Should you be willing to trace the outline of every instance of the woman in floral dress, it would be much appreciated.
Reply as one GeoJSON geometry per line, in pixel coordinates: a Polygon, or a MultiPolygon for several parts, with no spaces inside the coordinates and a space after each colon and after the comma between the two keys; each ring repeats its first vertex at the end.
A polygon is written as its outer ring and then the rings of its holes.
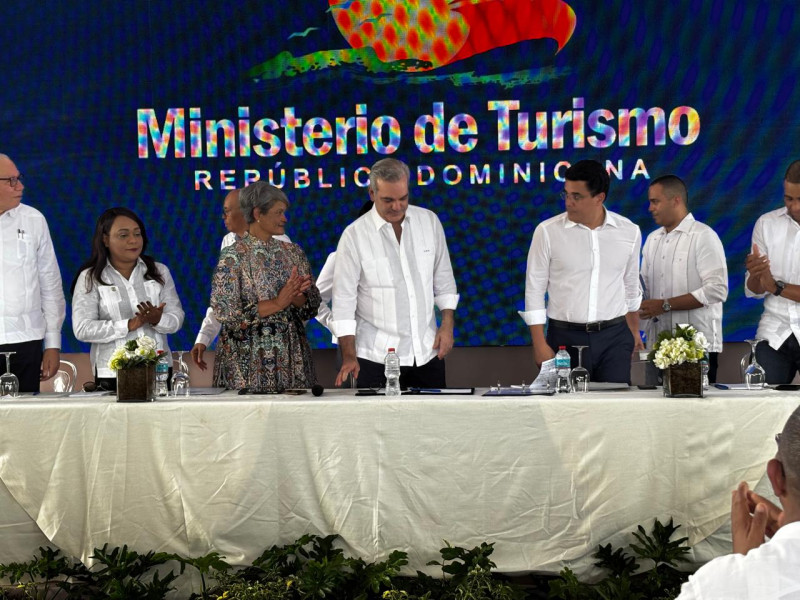
{"type": "Polygon", "coordinates": [[[320,293],[312,281],[310,265],[302,249],[297,244],[275,240],[273,236],[285,233],[286,217],[289,202],[283,191],[259,180],[240,192],[240,202],[250,230],[240,240],[223,250],[212,283],[211,306],[222,327],[216,349],[213,380],[215,386],[258,392],[280,392],[292,388],[308,388],[317,383],[310,348],[305,331],[305,322],[315,316],[320,303],[320,293]]]}

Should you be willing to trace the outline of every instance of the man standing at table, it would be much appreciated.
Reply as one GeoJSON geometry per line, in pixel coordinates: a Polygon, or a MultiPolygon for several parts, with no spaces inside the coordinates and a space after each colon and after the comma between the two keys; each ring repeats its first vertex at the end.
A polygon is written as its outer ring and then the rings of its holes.
{"type": "Polygon", "coordinates": [[[11,371],[19,377],[19,392],[39,392],[39,383],[54,376],[59,369],[62,324],[65,318],[65,302],[60,273],[47,222],[41,212],[21,202],[24,190],[21,174],[8,156],[0,153],[0,244],[2,248],[0,278],[0,352],[16,352],[11,358],[11,371]]]}
{"type": "Polygon", "coordinates": [[[743,481],[732,494],[731,513],[731,526],[733,554],[716,558],[702,567],[684,584],[677,600],[745,600],[768,599],[773,600],[798,598],[800,592],[800,407],[790,416],[781,433],[776,436],[778,447],[776,456],[767,463],[767,474],[774,492],[781,504],[781,508],[749,490],[743,481]]]}
{"type": "Polygon", "coordinates": [[[588,346],[583,353],[583,366],[589,370],[591,381],[630,383],[631,353],[640,346],[638,309],[641,299],[638,268],[641,239],[639,227],[627,219],[605,208],[610,182],[608,174],[599,162],[583,159],[567,169],[562,197],[567,211],[539,224],[534,232],[528,256],[524,312],[520,313],[530,329],[535,361],[538,366],[554,357],[559,346],[566,346],[571,355],[573,365],[577,365],[577,352],[572,346],[588,346]],[[548,330],[545,337],[544,326],[547,320],[548,330]]]}
{"type": "MultiPolygon", "coordinates": [[[[241,209],[239,198],[240,189],[236,189],[229,192],[224,199],[222,214],[224,223],[229,232],[223,237],[220,249],[224,249],[237,241],[247,231],[248,227],[241,209]]],[[[191,351],[193,362],[202,370],[206,370],[207,364],[204,360],[204,353],[218,335],[221,329],[221,325],[215,317],[212,308],[208,307],[195,343],[191,351]]],[[[286,234],[272,236],[277,239],[289,242],[291,241],[286,234]]]]}
{"type": "Polygon", "coordinates": [[[723,304],[728,294],[727,264],[722,243],[712,228],[695,220],[688,208],[688,193],[684,182],[673,174],[654,179],[649,187],[649,211],[660,228],[650,234],[644,244],[641,271],[644,294],[639,313],[640,317],[647,320],[645,324],[648,348],[652,348],[660,332],[673,330],[676,324],[690,324],[705,335],[709,343],[709,382],[715,383],[719,354],[722,350],[722,320],[723,304]]]}
{"type": "Polygon", "coordinates": [[[800,367],[800,294],[800,160],[793,162],[787,169],[783,183],[784,193],[784,206],[763,215],[756,222],[752,236],[752,252],[746,258],[745,296],[750,297],[764,298],[764,310],[758,326],[757,337],[763,340],[756,348],[756,359],[765,370],[767,383],[772,384],[790,383],[800,367]]]}
{"type": "Polygon", "coordinates": [[[409,170],[406,164],[395,159],[383,159],[374,164],[370,173],[369,194],[374,208],[346,228],[338,244],[335,261],[332,297],[332,324],[342,352],[342,366],[336,378],[337,387],[352,373],[359,387],[381,387],[385,382],[383,362],[388,349],[395,348],[401,363],[401,386],[446,388],[444,358],[453,347],[454,312],[459,299],[443,228],[437,216],[431,211],[409,204],[409,170]],[[441,310],[441,323],[437,329],[434,304],[441,310]]]}

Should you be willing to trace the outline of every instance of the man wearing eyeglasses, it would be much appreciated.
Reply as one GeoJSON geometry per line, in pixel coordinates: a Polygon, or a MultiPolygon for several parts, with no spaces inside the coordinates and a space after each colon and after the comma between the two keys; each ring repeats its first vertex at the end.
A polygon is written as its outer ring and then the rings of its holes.
{"type": "Polygon", "coordinates": [[[639,285],[639,254],[641,247],[641,233],[639,227],[627,219],[605,208],[610,182],[608,174],[599,162],[584,159],[567,169],[562,197],[567,211],[539,224],[534,232],[528,256],[525,297],[525,311],[520,314],[530,328],[536,366],[554,358],[558,346],[567,346],[573,365],[577,365],[577,346],[586,346],[582,363],[589,370],[591,381],[630,383],[631,355],[635,347],[643,349],[638,328],[638,310],[641,300],[639,285]],[[545,336],[545,322],[549,327],[545,336]]]}
{"type": "MultiPolygon", "coordinates": [[[[220,249],[223,249],[235,243],[247,231],[248,226],[242,212],[239,197],[240,190],[236,189],[229,192],[225,197],[223,202],[222,217],[224,223],[229,232],[223,237],[220,249]]],[[[195,343],[190,353],[193,361],[202,371],[206,370],[208,366],[204,359],[205,350],[209,347],[221,330],[221,325],[215,317],[212,308],[208,307],[195,343]]],[[[281,241],[291,242],[289,235],[281,234],[272,237],[281,241]]]]}
{"type": "Polygon", "coordinates": [[[53,377],[58,370],[60,357],[61,329],[65,316],[65,302],[59,269],[47,222],[42,214],[34,208],[21,203],[25,187],[20,172],[8,156],[0,154],[0,279],[0,352],[15,352],[11,359],[11,370],[19,378],[19,392],[38,392],[40,382],[53,377]]]}
{"type": "Polygon", "coordinates": [[[800,500],[800,407],[790,416],[781,433],[776,436],[778,446],[776,456],[767,463],[767,474],[774,492],[780,503],[780,507],[750,490],[744,481],[732,494],[731,510],[732,554],[716,558],[702,567],[684,584],[677,600],[722,599],[728,600],[749,599],[769,599],[773,600],[797,598],[800,594],[800,500]]]}

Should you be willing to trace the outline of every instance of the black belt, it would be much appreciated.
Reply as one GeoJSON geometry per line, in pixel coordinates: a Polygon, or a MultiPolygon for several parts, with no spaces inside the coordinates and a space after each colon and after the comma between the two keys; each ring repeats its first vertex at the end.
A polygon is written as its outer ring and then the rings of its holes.
{"type": "Polygon", "coordinates": [[[556,328],[563,329],[584,331],[588,333],[591,332],[598,332],[625,321],[625,316],[621,316],[613,319],[602,321],[598,321],[587,323],[574,323],[553,319],[549,319],[548,324],[556,328]]]}

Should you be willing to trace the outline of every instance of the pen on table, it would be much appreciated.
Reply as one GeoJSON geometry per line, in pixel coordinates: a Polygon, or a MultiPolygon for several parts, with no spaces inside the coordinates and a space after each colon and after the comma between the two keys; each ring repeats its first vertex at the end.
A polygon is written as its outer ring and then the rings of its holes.
{"type": "Polygon", "coordinates": [[[442,393],[442,389],[428,388],[411,388],[411,391],[421,393],[442,393]]]}

